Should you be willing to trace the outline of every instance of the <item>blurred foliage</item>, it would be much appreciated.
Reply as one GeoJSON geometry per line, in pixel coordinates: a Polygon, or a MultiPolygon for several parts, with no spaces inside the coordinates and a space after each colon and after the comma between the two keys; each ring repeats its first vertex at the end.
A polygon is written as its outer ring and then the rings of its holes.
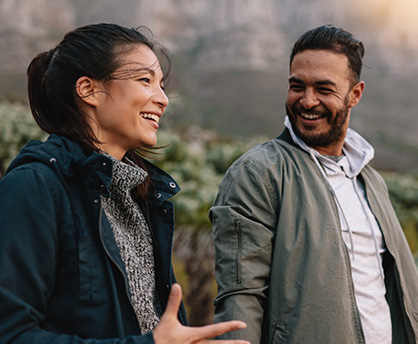
{"type": "MultiPolygon", "coordinates": [[[[176,207],[176,226],[173,262],[177,277],[184,290],[184,297],[191,325],[202,325],[213,321],[213,306],[212,301],[216,294],[216,284],[214,278],[214,257],[210,223],[208,217],[208,211],[216,195],[220,181],[228,167],[241,155],[253,146],[269,138],[259,137],[243,140],[230,140],[198,127],[165,129],[163,124],[159,134],[159,146],[168,145],[161,151],[162,155],[153,162],[169,173],[180,183],[182,190],[173,200],[176,207]]],[[[11,160],[29,139],[44,139],[46,135],[36,125],[27,108],[18,104],[0,103],[0,177],[11,160]]],[[[413,253],[418,259],[418,176],[388,172],[381,173],[387,183],[391,199],[413,253]]]]}
{"type": "Polygon", "coordinates": [[[411,249],[416,258],[417,265],[418,267],[418,175],[408,175],[390,172],[381,172],[387,184],[391,200],[400,222],[402,226],[411,249]]]}
{"type": "Polygon", "coordinates": [[[26,144],[29,140],[34,139],[42,140],[47,137],[46,133],[42,131],[36,124],[32,116],[26,106],[16,103],[2,102],[4,103],[0,103],[0,178],[2,177],[7,167],[11,161],[18,153],[21,147],[26,144]]]}
{"type": "Polygon", "coordinates": [[[159,159],[152,161],[157,165],[169,173],[180,183],[182,190],[179,195],[175,197],[177,227],[187,227],[193,231],[210,231],[211,227],[208,217],[208,211],[216,196],[221,179],[229,166],[240,156],[251,147],[267,139],[260,137],[251,139],[246,142],[221,138],[213,132],[193,126],[183,130],[179,129],[175,132],[164,128],[159,133],[158,145],[168,145],[159,159]]]}

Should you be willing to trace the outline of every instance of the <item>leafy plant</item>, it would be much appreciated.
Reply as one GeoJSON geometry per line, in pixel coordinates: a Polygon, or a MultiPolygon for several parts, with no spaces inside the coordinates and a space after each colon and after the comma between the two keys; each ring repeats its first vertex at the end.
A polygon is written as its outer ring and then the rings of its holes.
{"type": "Polygon", "coordinates": [[[401,223],[412,252],[414,253],[418,263],[418,176],[409,175],[392,172],[386,172],[382,174],[387,184],[391,200],[400,222],[401,223]]]}
{"type": "Polygon", "coordinates": [[[0,103],[0,178],[2,177],[7,167],[13,158],[17,155],[19,151],[29,140],[34,139],[40,140],[45,139],[47,135],[37,126],[28,109],[24,105],[17,103],[0,103]]]}

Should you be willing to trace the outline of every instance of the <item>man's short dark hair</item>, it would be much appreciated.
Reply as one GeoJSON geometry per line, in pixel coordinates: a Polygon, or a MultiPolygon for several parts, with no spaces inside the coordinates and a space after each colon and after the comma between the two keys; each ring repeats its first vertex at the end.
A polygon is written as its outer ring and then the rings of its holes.
{"type": "Polygon", "coordinates": [[[354,84],[360,81],[360,77],[362,66],[362,60],[365,50],[362,42],[356,38],[350,33],[340,28],[329,25],[324,25],[308,31],[301,36],[294,45],[292,51],[290,58],[290,67],[295,55],[306,50],[327,50],[336,53],[345,55],[348,59],[349,63],[349,67],[352,73],[352,80],[354,84]]]}

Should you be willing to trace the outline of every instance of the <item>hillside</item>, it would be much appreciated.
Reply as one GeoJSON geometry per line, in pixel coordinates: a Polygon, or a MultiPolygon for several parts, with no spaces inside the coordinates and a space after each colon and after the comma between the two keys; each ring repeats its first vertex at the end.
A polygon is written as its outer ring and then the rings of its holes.
{"type": "Polygon", "coordinates": [[[0,98],[25,99],[25,70],[31,59],[37,52],[48,49],[59,40],[66,31],[83,24],[103,21],[114,22],[129,26],[147,25],[170,50],[174,61],[174,71],[180,82],[172,101],[171,110],[164,123],[181,126],[196,124],[232,136],[247,137],[262,135],[273,137],[281,131],[284,113],[288,57],[293,41],[305,31],[315,26],[327,23],[342,26],[363,40],[366,46],[363,77],[366,82],[366,90],[362,101],[353,114],[352,127],[362,132],[376,147],[376,168],[418,171],[418,124],[416,91],[418,87],[418,39],[418,9],[416,0],[364,0],[336,1],[326,0],[297,0],[292,2],[283,0],[168,0],[124,0],[119,2],[106,0],[0,0],[0,7],[0,98]]]}

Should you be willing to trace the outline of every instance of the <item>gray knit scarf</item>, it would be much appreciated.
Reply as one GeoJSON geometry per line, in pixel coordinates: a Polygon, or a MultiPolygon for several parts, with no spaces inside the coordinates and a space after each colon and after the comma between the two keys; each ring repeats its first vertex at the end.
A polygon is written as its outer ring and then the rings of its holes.
{"type": "Polygon", "coordinates": [[[113,162],[113,175],[109,186],[110,198],[102,198],[102,205],[110,224],[126,270],[133,307],[139,323],[142,335],[151,332],[157,325],[162,314],[161,306],[156,292],[155,279],[155,271],[152,239],[150,230],[143,214],[137,203],[132,199],[131,191],[134,187],[143,182],[148,173],[125,158],[124,163],[106,154],[113,162]]]}

